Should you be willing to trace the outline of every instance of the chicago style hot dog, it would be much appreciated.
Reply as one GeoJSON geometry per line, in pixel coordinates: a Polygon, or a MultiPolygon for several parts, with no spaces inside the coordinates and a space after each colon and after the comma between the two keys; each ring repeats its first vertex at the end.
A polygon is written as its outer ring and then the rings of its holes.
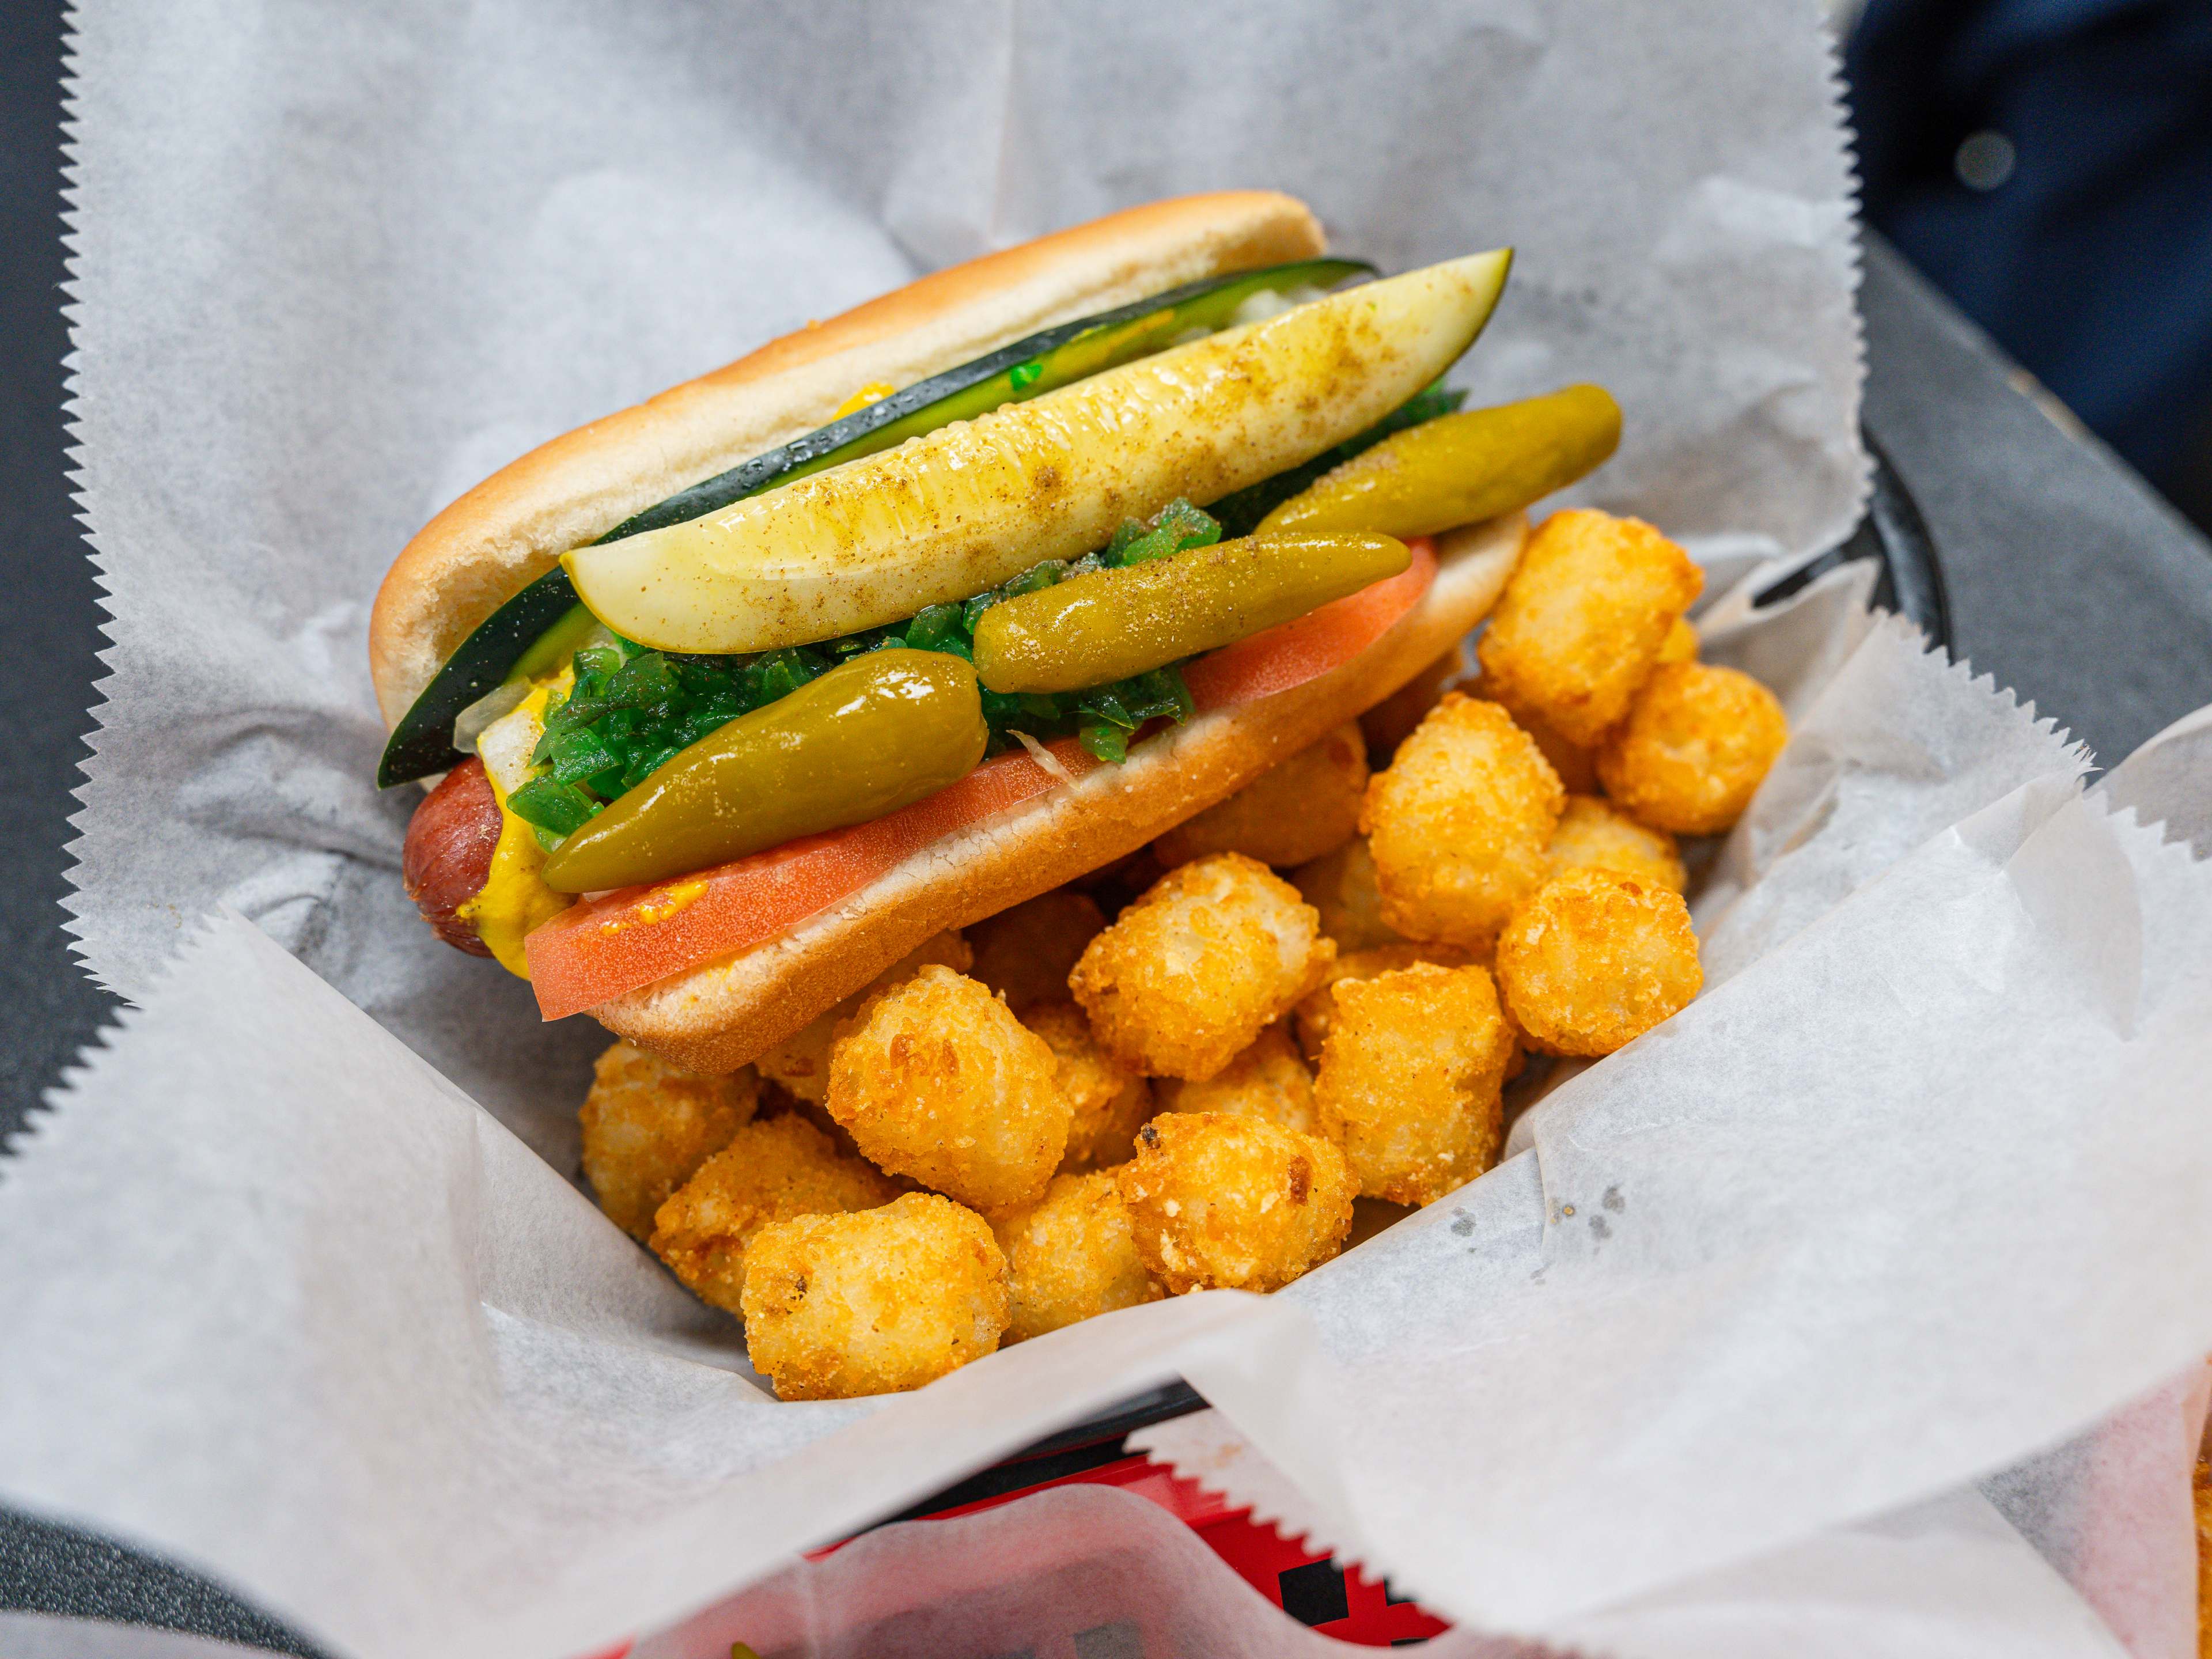
{"type": "Polygon", "coordinates": [[[1596,465],[1617,441],[1619,410],[1595,387],[1464,412],[1437,384],[1487,321],[1510,264],[1502,250],[1386,278],[1325,252],[1312,214],[1286,196],[1237,191],[1151,204],[939,273],[536,450],[456,501],[415,538],[383,583],[372,620],[372,668],[392,735],[380,776],[387,785],[446,775],[415,813],[405,852],[407,888],[439,936],[531,977],[547,1018],[581,1012],[687,1066],[724,1071],[752,1060],[922,943],[1129,854],[1392,692],[1468,633],[1502,591],[1526,533],[1520,508],[1596,465]]]}

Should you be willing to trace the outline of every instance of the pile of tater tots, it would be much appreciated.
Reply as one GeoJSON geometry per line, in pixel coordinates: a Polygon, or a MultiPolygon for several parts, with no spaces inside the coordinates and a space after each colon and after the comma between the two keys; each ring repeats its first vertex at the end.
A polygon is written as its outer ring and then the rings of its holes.
{"type": "Polygon", "coordinates": [[[1643,522],[1572,509],[1540,526],[1474,649],[1480,672],[1465,677],[1455,651],[1391,698],[1117,866],[926,945],[754,1065],[725,1077],[681,1073],[625,1042],[606,1051],[582,1109],[583,1168],[604,1209],[703,1299],[742,1318],[751,1363],[788,1400],[912,1389],[1007,1344],[1170,1293],[1281,1288],[1413,1207],[1434,1202],[1492,1166],[1504,1135],[1504,1090],[1529,1055],[1604,1056],[1686,1006],[1703,983],[1675,836],[1714,835],[1732,826],[1786,740],[1784,714],[1768,690],[1737,671],[1704,665],[1686,613],[1703,578],[1682,550],[1643,522]]]}

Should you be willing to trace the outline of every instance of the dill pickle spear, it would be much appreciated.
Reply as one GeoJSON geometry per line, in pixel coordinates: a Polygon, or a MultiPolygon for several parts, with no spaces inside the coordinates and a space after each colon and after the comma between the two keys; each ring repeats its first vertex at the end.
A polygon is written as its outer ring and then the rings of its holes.
{"type": "Polygon", "coordinates": [[[1046,559],[1074,557],[1104,543],[1126,517],[1148,515],[1179,495],[1202,506],[1301,462],[1369,428],[1440,375],[1482,331],[1507,276],[1510,251],[1498,250],[1375,282],[1121,366],[683,522],[562,556],[580,599],[614,631],[657,649],[683,653],[750,652],[818,641],[897,621],[934,604],[964,600],[1046,559]]]}
{"type": "Polygon", "coordinates": [[[932,794],[966,775],[982,758],[988,738],[974,670],[959,658],[942,653],[892,647],[839,665],[766,707],[732,720],[684,750],[564,840],[543,867],[543,880],[558,892],[581,893],[645,884],[701,870],[805,835],[867,822],[932,794]]]}
{"type": "Polygon", "coordinates": [[[1401,537],[1430,534],[1522,507],[1589,473],[1613,453],[1619,441],[1621,417],[1615,400],[1599,386],[1583,384],[1522,401],[1448,415],[1400,432],[1336,468],[1271,512],[1259,526],[1262,532],[1363,530],[1401,537]]]}
{"type": "Polygon", "coordinates": [[[1092,571],[994,605],[978,620],[974,636],[974,665],[983,684],[996,693],[1072,691],[1127,678],[1237,641],[1407,569],[1411,554],[1401,542],[1382,534],[1257,534],[1134,565],[1092,571]]]}

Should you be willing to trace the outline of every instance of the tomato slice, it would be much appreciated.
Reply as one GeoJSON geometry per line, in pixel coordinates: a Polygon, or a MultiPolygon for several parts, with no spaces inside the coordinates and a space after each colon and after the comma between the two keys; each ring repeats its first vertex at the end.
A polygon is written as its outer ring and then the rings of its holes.
{"type": "MultiPolygon", "coordinates": [[[[994,757],[947,788],[880,819],[790,842],[691,877],[611,893],[574,905],[540,927],[524,940],[533,987],[544,1019],[560,1018],[696,964],[775,938],[888,872],[905,858],[946,834],[1038,795],[1061,781],[1024,750],[994,757]]],[[[1101,764],[1071,738],[1048,745],[1069,774],[1079,777],[1101,764]]]]}
{"type": "MultiPolygon", "coordinates": [[[[1024,750],[995,757],[939,793],[873,822],[796,840],[694,875],[581,901],[537,928],[524,940],[534,992],[545,1020],[564,1018],[696,965],[769,941],[854,893],[933,842],[1054,788],[1064,780],[1024,750]]],[[[1414,557],[1407,571],[1189,664],[1184,676],[1200,712],[1259,701],[1328,673],[1363,653],[1421,600],[1436,574],[1432,542],[1421,537],[1408,541],[1414,557]]],[[[1102,765],[1070,738],[1047,745],[1068,777],[1081,777],[1102,765]]]]}

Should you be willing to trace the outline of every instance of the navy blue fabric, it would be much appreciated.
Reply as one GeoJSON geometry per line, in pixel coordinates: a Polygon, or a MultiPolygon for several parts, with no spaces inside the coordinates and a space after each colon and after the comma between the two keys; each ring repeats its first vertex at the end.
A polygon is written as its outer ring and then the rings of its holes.
{"type": "Polygon", "coordinates": [[[1847,46],[1846,63],[1869,217],[1906,256],[2101,435],[2154,479],[2170,472],[2212,410],[2212,0],[1870,0],[1847,46]],[[1983,131],[2009,139],[2016,159],[2011,176],[1992,190],[1972,190],[1954,171],[1960,143],[1983,131]]]}

